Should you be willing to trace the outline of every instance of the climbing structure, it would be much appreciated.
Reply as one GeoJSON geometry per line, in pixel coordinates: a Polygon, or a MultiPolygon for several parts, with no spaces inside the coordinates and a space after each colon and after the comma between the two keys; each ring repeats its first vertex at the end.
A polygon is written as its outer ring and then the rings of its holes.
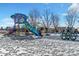
{"type": "Polygon", "coordinates": [[[62,32],[61,37],[63,40],[72,40],[72,41],[76,40],[77,36],[77,30],[74,30],[73,27],[67,27],[67,29],[62,32]]]}
{"type": "Polygon", "coordinates": [[[41,34],[37,29],[27,22],[28,17],[26,15],[18,13],[15,14],[10,17],[14,19],[14,27],[16,30],[16,32],[19,36],[20,30],[20,24],[24,24],[26,29],[27,29],[31,32],[37,36],[41,36],[41,34]]]}
{"type": "Polygon", "coordinates": [[[11,18],[14,19],[14,29],[16,29],[16,34],[19,35],[20,33],[20,24],[24,23],[25,21],[26,23],[27,17],[27,16],[23,14],[17,13],[13,15],[12,14],[11,18]],[[23,20],[23,18],[24,18],[24,19],[23,20]]]}

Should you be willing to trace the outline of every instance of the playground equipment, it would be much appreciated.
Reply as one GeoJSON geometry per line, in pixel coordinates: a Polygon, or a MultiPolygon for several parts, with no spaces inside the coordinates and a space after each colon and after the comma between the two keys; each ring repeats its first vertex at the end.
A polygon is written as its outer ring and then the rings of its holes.
{"type": "Polygon", "coordinates": [[[13,15],[12,14],[11,18],[14,19],[14,29],[16,30],[16,34],[18,34],[19,36],[20,32],[20,24],[24,24],[26,28],[27,29],[31,32],[37,36],[41,36],[41,33],[34,27],[29,23],[27,21],[28,17],[26,15],[19,13],[17,13],[13,15]]]}
{"type": "Polygon", "coordinates": [[[67,27],[67,29],[62,32],[61,37],[63,40],[72,40],[72,41],[76,40],[77,36],[77,30],[74,30],[73,27],[67,27]]]}

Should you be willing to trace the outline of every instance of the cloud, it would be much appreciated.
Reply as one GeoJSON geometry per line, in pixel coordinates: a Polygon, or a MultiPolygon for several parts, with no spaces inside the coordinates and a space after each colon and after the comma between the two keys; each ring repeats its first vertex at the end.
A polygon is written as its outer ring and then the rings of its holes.
{"type": "Polygon", "coordinates": [[[14,23],[13,19],[9,18],[5,18],[1,20],[0,21],[0,27],[4,27],[4,28],[8,26],[8,27],[12,27],[14,24],[14,23]]]}
{"type": "Polygon", "coordinates": [[[68,10],[73,9],[78,9],[79,5],[78,3],[72,3],[68,9],[68,10]]]}
{"type": "Polygon", "coordinates": [[[79,13],[79,3],[72,3],[68,9],[69,12],[76,13],[74,12],[79,13]]]}
{"type": "MultiPolygon", "coordinates": [[[[79,3],[72,3],[68,8],[68,10],[66,10],[70,13],[74,13],[72,14],[76,13],[79,13],[79,3]]],[[[66,16],[67,15],[67,11],[66,13],[61,14],[62,16],[66,16]]]]}

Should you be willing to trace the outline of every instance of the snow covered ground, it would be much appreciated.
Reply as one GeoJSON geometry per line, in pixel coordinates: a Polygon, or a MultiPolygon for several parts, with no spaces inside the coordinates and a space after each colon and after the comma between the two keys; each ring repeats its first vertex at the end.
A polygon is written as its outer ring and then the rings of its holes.
{"type": "MultiPolygon", "coordinates": [[[[74,42],[75,41],[71,41],[61,40],[62,39],[58,36],[55,36],[51,35],[50,37],[42,38],[42,39],[28,40],[27,39],[21,40],[15,39],[17,40],[13,40],[13,38],[9,37],[3,37],[3,35],[0,35],[0,56],[79,56],[79,40],[77,40],[74,42]]],[[[15,36],[14,38],[16,38],[15,36]]]]}

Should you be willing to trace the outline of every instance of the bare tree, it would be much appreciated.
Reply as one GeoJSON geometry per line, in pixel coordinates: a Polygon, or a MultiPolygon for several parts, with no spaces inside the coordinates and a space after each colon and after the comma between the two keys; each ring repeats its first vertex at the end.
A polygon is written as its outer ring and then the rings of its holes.
{"type": "Polygon", "coordinates": [[[59,21],[59,16],[52,13],[51,14],[51,20],[52,20],[55,31],[56,33],[58,31],[59,21]]]}
{"type": "Polygon", "coordinates": [[[67,12],[66,19],[68,27],[73,27],[75,23],[75,22],[77,19],[76,20],[77,16],[76,11],[72,12],[74,11],[71,10],[67,12]]]}
{"type": "Polygon", "coordinates": [[[50,19],[51,13],[50,15],[50,10],[46,9],[45,8],[44,13],[42,17],[42,22],[44,26],[44,28],[48,29],[45,31],[48,32],[51,25],[52,24],[52,20],[50,19]]]}
{"type": "Polygon", "coordinates": [[[30,21],[30,22],[35,28],[37,26],[37,22],[40,16],[40,14],[38,10],[34,9],[30,11],[29,15],[30,21]]]}

